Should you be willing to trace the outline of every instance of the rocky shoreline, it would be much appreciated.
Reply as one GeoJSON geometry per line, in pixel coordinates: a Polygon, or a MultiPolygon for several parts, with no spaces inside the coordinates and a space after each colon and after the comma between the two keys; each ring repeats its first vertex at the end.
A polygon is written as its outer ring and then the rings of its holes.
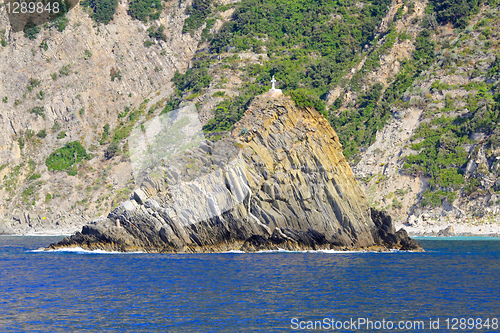
{"type": "Polygon", "coordinates": [[[437,224],[425,227],[415,227],[397,224],[397,227],[404,227],[405,229],[411,237],[428,236],[451,237],[457,236],[476,237],[480,236],[485,237],[500,237],[500,227],[496,224],[477,225],[457,224],[437,224]]]}
{"type": "MultiPolygon", "coordinates": [[[[259,96],[250,106],[229,137],[213,142],[202,140],[189,149],[169,158],[141,173],[142,181],[130,199],[111,212],[106,219],[97,220],[83,227],[82,231],[49,246],[49,250],[66,247],[80,247],[87,250],[158,252],[162,253],[223,252],[235,250],[250,252],[265,250],[365,250],[388,251],[394,249],[422,252],[420,245],[403,230],[396,231],[389,215],[371,208],[343,155],[337,135],[323,116],[313,109],[296,107],[292,100],[284,96],[259,96]]],[[[150,137],[147,143],[155,148],[155,138],[150,137]]]]}
{"type": "MultiPolygon", "coordinates": [[[[246,239],[230,236],[208,244],[197,243],[175,247],[166,240],[162,229],[156,234],[145,235],[146,230],[151,230],[146,226],[139,227],[131,224],[119,227],[110,219],[96,221],[86,226],[82,230],[69,237],[65,237],[62,241],[50,245],[46,250],[52,250],[79,247],[88,251],[99,250],[113,252],[134,252],[163,253],[212,253],[234,251],[252,252],[285,250],[290,251],[325,250],[348,251],[372,251],[385,252],[395,249],[403,251],[414,251],[419,252],[423,251],[418,242],[410,238],[404,229],[396,231],[389,216],[384,213],[371,209],[371,215],[377,227],[372,236],[375,241],[372,245],[358,246],[350,246],[341,242],[329,240],[321,233],[313,229],[303,231],[290,228],[275,228],[272,233],[254,234],[246,239]]],[[[229,229],[217,231],[231,233],[229,229]]],[[[190,235],[196,240],[195,234],[190,235]]]]}

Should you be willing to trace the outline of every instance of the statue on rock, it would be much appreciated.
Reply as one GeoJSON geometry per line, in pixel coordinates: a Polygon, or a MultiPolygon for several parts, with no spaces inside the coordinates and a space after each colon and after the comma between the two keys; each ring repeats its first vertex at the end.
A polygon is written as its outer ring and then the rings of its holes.
{"type": "Polygon", "coordinates": [[[273,75],[271,82],[272,86],[270,90],[266,93],[267,96],[272,97],[277,97],[282,95],[282,91],[281,89],[277,89],[276,90],[275,85],[277,81],[275,80],[275,76],[273,75]]]}

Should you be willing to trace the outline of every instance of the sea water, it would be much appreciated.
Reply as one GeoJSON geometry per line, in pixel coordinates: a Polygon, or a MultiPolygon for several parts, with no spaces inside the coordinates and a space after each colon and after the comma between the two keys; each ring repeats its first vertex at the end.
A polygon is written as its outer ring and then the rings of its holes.
{"type": "Polygon", "coordinates": [[[288,252],[201,254],[91,253],[80,250],[44,252],[35,250],[60,239],[56,237],[5,237],[0,237],[0,332],[260,332],[325,331],[359,332],[363,331],[450,332],[455,319],[458,332],[500,332],[499,328],[491,325],[500,315],[500,240],[493,238],[420,238],[426,253],[393,252],[383,253],[366,252],[336,253],[313,252],[299,253],[288,252]],[[490,326],[479,328],[477,318],[490,326]],[[462,325],[468,319],[469,327],[462,325]],[[422,322],[425,327],[415,327],[422,322]]]}

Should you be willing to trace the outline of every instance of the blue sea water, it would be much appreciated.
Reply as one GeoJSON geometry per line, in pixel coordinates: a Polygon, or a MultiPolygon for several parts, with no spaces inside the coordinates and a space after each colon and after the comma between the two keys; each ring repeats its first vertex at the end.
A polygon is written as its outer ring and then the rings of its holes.
{"type": "MultiPolygon", "coordinates": [[[[423,253],[394,252],[386,253],[355,252],[351,253],[296,253],[284,252],[248,254],[240,253],[208,254],[112,254],[77,252],[32,252],[38,248],[60,239],[52,237],[0,237],[0,332],[289,332],[316,322],[316,328],[328,329],[327,324],[364,318],[373,322],[385,320],[397,324],[404,321],[424,321],[425,328],[398,330],[409,332],[452,332],[446,326],[445,318],[486,319],[500,318],[500,240],[484,238],[446,239],[432,238],[418,239],[427,251],[423,253]],[[439,328],[431,330],[429,320],[439,320],[439,328]]],[[[461,332],[500,332],[499,329],[474,328],[457,329],[461,332]]],[[[372,331],[385,332],[392,331],[350,327],[342,332],[372,331]]]]}

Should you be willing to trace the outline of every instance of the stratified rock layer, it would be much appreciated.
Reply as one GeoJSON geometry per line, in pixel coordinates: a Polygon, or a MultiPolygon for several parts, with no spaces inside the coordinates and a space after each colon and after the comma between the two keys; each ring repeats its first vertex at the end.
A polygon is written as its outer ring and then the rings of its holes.
{"type": "Polygon", "coordinates": [[[421,250],[419,244],[408,237],[404,229],[396,232],[388,215],[371,209],[364,194],[343,155],[338,137],[323,116],[311,108],[297,108],[289,98],[262,96],[254,101],[229,137],[215,143],[205,142],[162,167],[161,178],[146,177],[140,189],[136,190],[132,198],[110,213],[107,219],[96,221],[84,227],[82,231],[49,247],[54,248],[79,246],[88,249],[99,249],[119,251],[175,252],[214,252],[234,250],[252,251],[285,249],[289,250],[354,249],[386,250],[390,249],[421,250]]]}

